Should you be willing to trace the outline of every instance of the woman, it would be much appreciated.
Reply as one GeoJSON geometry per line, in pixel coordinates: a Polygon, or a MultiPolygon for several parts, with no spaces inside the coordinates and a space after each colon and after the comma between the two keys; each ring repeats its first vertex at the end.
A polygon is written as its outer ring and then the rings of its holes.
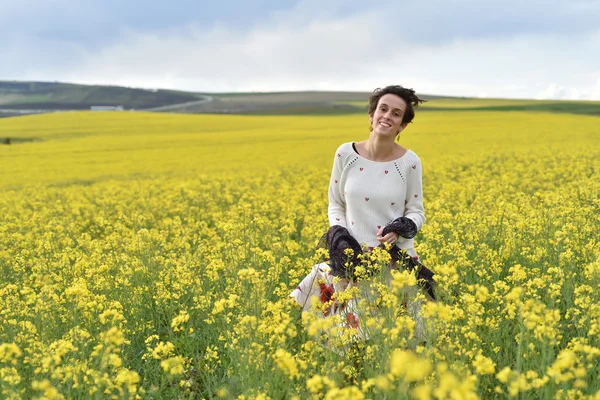
{"type": "MultiPolygon", "coordinates": [[[[389,86],[374,91],[369,101],[370,137],[365,141],[344,143],[336,150],[330,182],[328,215],[331,227],[326,239],[330,255],[341,242],[341,248],[356,248],[356,244],[371,249],[387,242],[417,261],[418,256],[414,249],[414,236],[425,222],[422,189],[422,171],[420,159],[414,152],[396,144],[395,140],[414,118],[414,108],[424,101],[415,94],[414,90],[396,86],[389,86]]],[[[348,284],[348,271],[342,271],[344,263],[335,263],[315,265],[312,271],[290,295],[308,312],[312,307],[311,298],[317,296],[323,303],[330,299],[334,291],[344,290],[348,284]],[[333,276],[338,276],[340,280],[333,280],[333,276]]]]}

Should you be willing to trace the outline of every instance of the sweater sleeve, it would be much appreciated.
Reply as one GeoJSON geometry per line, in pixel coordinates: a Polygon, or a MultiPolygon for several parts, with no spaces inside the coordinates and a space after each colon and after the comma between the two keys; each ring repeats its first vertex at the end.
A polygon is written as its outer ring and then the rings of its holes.
{"type": "Polygon", "coordinates": [[[334,158],[332,171],[330,181],[328,195],[329,204],[328,207],[328,215],[330,226],[339,225],[347,228],[346,217],[346,205],[343,194],[343,184],[341,181],[341,177],[343,169],[343,160],[344,158],[340,147],[336,152],[334,158]]]}
{"type": "Polygon", "coordinates": [[[409,175],[407,181],[405,212],[404,215],[414,221],[419,231],[424,224],[426,219],[424,213],[422,182],[422,165],[418,156],[409,169],[409,175]]]}

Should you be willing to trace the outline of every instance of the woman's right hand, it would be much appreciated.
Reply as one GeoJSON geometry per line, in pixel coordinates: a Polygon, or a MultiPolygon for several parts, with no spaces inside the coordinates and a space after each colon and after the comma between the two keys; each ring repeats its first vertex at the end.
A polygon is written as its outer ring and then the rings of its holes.
{"type": "Polygon", "coordinates": [[[387,243],[391,244],[395,243],[398,239],[399,235],[393,232],[390,232],[386,234],[386,235],[382,237],[381,235],[383,232],[384,227],[382,227],[378,230],[377,235],[377,240],[381,243],[383,244],[387,243]]]}

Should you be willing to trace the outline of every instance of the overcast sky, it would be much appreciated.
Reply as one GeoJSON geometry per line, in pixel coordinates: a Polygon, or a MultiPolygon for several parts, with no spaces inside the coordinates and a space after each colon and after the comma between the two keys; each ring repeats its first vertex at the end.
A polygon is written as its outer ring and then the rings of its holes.
{"type": "Polygon", "coordinates": [[[361,1],[315,0],[194,0],[127,0],[0,0],[0,80],[39,80],[214,92],[237,91],[345,90],[367,91],[389,84],[401,84],[426,94],[515,98],[600,99],[600,0],[428,0],[361,1]]]}

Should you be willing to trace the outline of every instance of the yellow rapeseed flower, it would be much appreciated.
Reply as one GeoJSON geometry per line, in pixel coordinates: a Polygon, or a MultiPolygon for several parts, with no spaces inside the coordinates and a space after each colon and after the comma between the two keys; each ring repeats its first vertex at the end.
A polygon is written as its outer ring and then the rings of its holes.
{"type": "Polygon", "coordinates": [[[429,361],[417,357],[413,352],[399,349],[395,349],[390,356],[390,370],[391,374],[408,382],[414,382],[423,380],[432,372],[432,366],[429,361]]]}
{"type": "Polygon", "coordinates": [[[184,365],[184,361],[183,357],[179,356],[175,356],[164,360],[162,360],[160,364],[164,372],[170,375],[178,375],[182,374],[185,370],[184,365]]]}

